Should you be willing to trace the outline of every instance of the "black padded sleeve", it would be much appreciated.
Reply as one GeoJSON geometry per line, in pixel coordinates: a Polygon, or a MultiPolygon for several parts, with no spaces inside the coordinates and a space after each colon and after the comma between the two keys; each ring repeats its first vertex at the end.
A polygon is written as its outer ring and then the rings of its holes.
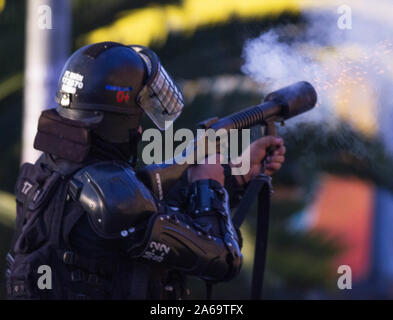
{"type": "Polygon", "coordinates": [[[156,214],[150,220],[146,229],[144,239],[138,243],[131,236],[128,240],[127,251],[130,257],[161,264],[188,274],[197,276],[205,280],[218,281],[230,280],[239,273],[242,263],[242,257],[239,247],[236,232],[231,224],[227,202],[228,197],[224,188],[214,181],[210,180],[202,180],[191,185],[189,191],[189,199],[190,209],[187,213],[173,210],[168,208],[164,214],[156,214]]]}
{"type": "Polygon", "coordinates": [[[79,202],[87,214],[89,223],[96,234],[105,239],[120,239],[122,248],[131,259],[139,259],[148,263],[158,263],[187,274],[194,275],[206,280],[223,281],[231,279],[238,274],[242,263],[242,256],[239,248],[237,234],[233,227],[229,213],[228,198],[226,190],[218,183],[212,180],[203,180],[195,182],[187,189],[187,198],[188,207],[185,211],[156,202],[147,188],[136,177],[133,170],[128,166],[115,162],[102,162],[88,166],[77,172],[71,181],[69,191],[72,197],[79,202]]]}

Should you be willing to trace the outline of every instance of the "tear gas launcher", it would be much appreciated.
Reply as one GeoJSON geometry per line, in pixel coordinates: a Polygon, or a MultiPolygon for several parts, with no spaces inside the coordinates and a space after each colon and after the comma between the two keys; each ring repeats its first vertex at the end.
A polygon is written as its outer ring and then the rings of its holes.
{"type": "MultiPolygon", "coordinates": [[[[311,109],[315,106],[317,99],[316,91],[309,82],[301,81],[273,92],[267,95],[263,103],[246,108],[238,112],[229,115],[223,118],[211,118],[201,123],[199,127],[206,129],[211,129],[216,130],[223,129],[229,132],[230,129],[246,129],[258,125],[264,127],[264,135],[276,135],[275,122],[282,122],[305,112],[311,109]]],[[[159,199],[163,199],[166,193],[182,175],[192,163],[197,163],[197,159],[182,164],[176,163],[176,157],[173,161],[169,161],[170,164],[155,164],[147,166],[138,172],[139,177],[159,199]]],[[[207,137],[197,137],[188,147],[197,149],[198,139],[204,139],[207,137]]],[[[197,157],[197,152],[194,152],[194,157],[197,157]]],[[[204,156],[208,155],[204,152],[204,156]]]]}

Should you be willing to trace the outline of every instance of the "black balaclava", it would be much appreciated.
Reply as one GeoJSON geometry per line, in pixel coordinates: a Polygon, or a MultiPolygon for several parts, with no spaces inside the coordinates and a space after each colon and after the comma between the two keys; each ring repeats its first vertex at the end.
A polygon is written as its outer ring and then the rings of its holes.
{"type": "Polygon", "coordinates": [[[93,158],[101,160],[110,160],[131,161],[132,166],[136,166],[138,145],[141,139],[141,135],[137,129],[129,129],[129,142],[123,143],[111,143],[104,140],[92,131],[91,136],[91,146],[89,154],[93,158]]]}

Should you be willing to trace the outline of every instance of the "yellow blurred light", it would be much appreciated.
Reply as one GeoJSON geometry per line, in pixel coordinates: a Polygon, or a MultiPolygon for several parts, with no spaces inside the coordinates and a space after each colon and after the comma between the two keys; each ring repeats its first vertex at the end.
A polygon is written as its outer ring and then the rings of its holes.
{"type": "Polygon", "coordinates": [[[372,89],[372,84],[364,79],[362,79],[359,84],[349,81],[345,83],[343,87],[338,86],[336,89],[337,90],[337,94],[334,105],[337,113],[342,119],[347,121],[356,127],[364,134],[370,136],[375,133],[377,126],[375,115],[376,102],[378,101],[378,98],[372,89]]]}
{"type": "Polygon", "coordinates": [[[111,25],[99,28],[78,39],[79,45],[110,40],[129,44],[134,43],[148,46],[152,43],[161,44],[165,42],[170,32],[181,32],[187,34],[192,34],[196,29],[204,26],[221,24],[226,22],[235,17],[241,20],[255,18],[259,18],[268,15],[277,15],[285,11],[296,13],[300,12],[299,0],[250,0],[246,1],[232,0],[183,0],[181,5],[164,5],[160,6],[156,5],[141,9],[132,10],[125,12],[111,25]]]}
{"type": "Polygon", "coordinates": [[[24,77],[23,73],[16,73],[0,83],[0,101],[4,99],[10,95],[16,92],[22,88],[23,86],[23,81],[24,77]]]}
{"type": "Polygon", "coordinates": [[[6,3],[6,0],[0,0],[0,12],[3,11],[4,8],[6,3]]]}
{"type": "Polygon", "coordinates": [[[15,223],[16,209],[16,204],[15,199],[13,195],[2,191],[0,191],[0,224],[13,228],[15,223]]]}
{"type": "MultiPolygon", "coordinates": [[[[332,103],[338,116],[342,119],[350,123],[364,134],[368,136],[375,135],[377,128],[377,122],[375,109],[377,108],[378,97],[374,89],[372,81],[360,75],[366,74],[372,65],[366,58],[368,49],[357,45],[337,47],[334,52],[321,52],[320,58],[328,64],[330,60],[334,65],[328,74],[332,77],[336,75],[338,79],[337,83],[332,87],[333,91],[329,91],[333,99],[332,103]],[[339,56],[342,60],[337,60],[339,56]]],[[[378,70],[375,70],[375,74],[379,74],[378,70]]]]}
{"type": "MultiPolygon", "coordinates": [[[[178,5],[155,5],[140,9],[123,12],[116,21],[110,25],[97,29],[79,39],[79,45],[109,40],[125,43],[134,43],[148,46],[153,43],[157,45],[164,44],[169,34],[178,32],[187,35],[191,35],[200,27],[223,24],[234,18],[241,20],[260,18],[273,15],[277,15],[285,11],[297,14],[305,10],[331,10],[342,4],[340,0],[326,0],[322,1],[308,0],[214,0],[184,0],[178,5]]],[[[382,76],[388,74],[393,76],[391,57],[392,50],[390,41],[386,40],[373,50],[366,48],[359,44],[355,44],[321,48],[306,45],[308,51],[325,65],[321,75],[315,75],[314,82],[318,90],[324,91],[326,99],[333,103],[337,113],[341,118],[347,120],[368,136],[376,132],[375,108],[378,101],[370,80],[362,78],[367,74],[382,76]],[[374,58],[378,55],[377,62],[374,58]]],[[[359,1],[349,0],[350,7],[364,13],[366,8],[359,1]]],[[[385,21],[387,10],[379,8],[377,17],[383,15],[385,21]]],[[[319,104],[322,100],[322,93],[319,104]]]]}
{"type": "MultiPolygon", "coordinates": [[[[241,20],[260,18],[270,15],[278,15],[285,11],[297,14],[306,10],[326,10],[335,12],[343,2],[340,0],[236,0],[182,0],[181,4],[177,5],[170,4],[166,5],[152,5],[145,8],[132,10],[123,12],[112,24],[100,28],[80,37],[77,42],[79,46],[89,43],[111,40],[130,44],[134,43],[148,46],[153,43],[158,44],[164,44],[170,32],[180,32],[190,35],[197,29],[201,27],[226,23],[234,17],[241,20]]],[[[373,17],[377,17],[381,21],[391,24],[390,17],[386,13],[391,11],[389,5],[371,7],[365,5],[364,1],[352,0],[347,0],[347,5],[358,12],[369,15],[371,9],[373,17]]],[[[6,1],[0,0],[0,4],[6,1]]]]}
{"type": "MultiPolygon", "coordinates": [[[[378,84],[376,81],[382,77],[393,77],[392,65],[391,43],[385,40],[378,43],[372,48],[358,44],[353,44],[337,45],[336,47],[318,48],[311,45],[306,45],[301,50],[306,50],[313,57],[324,67],[321,75],[315,75],[315,79],[309,79],[315,86],[320,98],[326,97],[325,102],[333,106],[334,110],[338,117],[354,126],[354,127],[367,136],[371,136],[376,134],[378,130],[377,121],[377,110],[380,99],[377,88],[378,84]],[[379,51],[380,55],[376,58],[374,53],[379,51]]],[[[319,105],[323,103],[319,99],[319,105]]]]}

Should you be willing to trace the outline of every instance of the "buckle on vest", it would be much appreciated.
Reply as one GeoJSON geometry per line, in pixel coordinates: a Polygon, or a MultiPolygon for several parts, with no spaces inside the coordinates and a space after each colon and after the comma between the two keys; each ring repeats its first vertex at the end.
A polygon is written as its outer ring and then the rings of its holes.
{"type": "Polygon", "coordinates": [[[75,262],[75,254],[73,252],[69,251],[65,251],[63,255],[63,262],[68,265],[73,265],[75,262]]]}

